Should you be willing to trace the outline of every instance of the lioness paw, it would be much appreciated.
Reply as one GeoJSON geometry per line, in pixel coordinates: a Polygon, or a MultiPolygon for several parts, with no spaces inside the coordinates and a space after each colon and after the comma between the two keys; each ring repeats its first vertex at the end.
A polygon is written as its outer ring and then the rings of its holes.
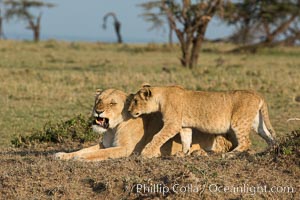
{"type": "Polygon", "coordinates": [[[78,161],[85,162],[90,161],[81,156],[75,156],[72,158],[74,161],[78,161]]]}
{"type": "Polygon", "coordinates": [[[57,159],[62,160],[66,160],[70,159],[70,155],[69,157],[68,153],[63,152],[59,152],[55,154],[54,153],[54,158],[57,159]]]}

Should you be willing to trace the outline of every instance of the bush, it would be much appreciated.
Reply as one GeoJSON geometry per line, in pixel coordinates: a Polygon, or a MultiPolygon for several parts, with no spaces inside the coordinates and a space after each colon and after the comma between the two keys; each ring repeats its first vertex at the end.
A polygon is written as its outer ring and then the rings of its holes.
{"type": "Polygon", "coordinates": [[[41,143],[57,143],[76,142],[83,143],[89,141],[95,140],[95,139],[99,138],[99,134],[93,132],[91,128],[92,123],[92,119],[90,118],[87,119],[81,115],[75,117],[66,121],[64,121],[55,124],[50,121],[45,124],[42,130],[33,130],[32,134],[28,135],[18,135],[13,138],[11,142],[14,147],[26,147],[34,145],[41,143]]]}
{"type": "Polygon", "coordinates": [[[300,144],[300,129],[293,131],[287,136],[281,139],[281,141],[279,143],[280,153],[284,154],[285,155],[299,154],[300,157],[300,148],[299,150],[300,144]]]}

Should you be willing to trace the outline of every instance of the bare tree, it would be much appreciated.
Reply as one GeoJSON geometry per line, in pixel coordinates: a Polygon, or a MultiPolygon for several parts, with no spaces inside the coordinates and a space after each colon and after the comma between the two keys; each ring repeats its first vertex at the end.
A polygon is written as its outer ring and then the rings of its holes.
{"type": "Polygon", "coordinates": [[[115,13],[114,12],[110,12],[106,14],[103,18],[103,29],[106,29],[106,24],[107,18],[111,16],[114,20],[114,26],[117,37],[117,39],[118,43],[122,43],[123,41],[122,42],[121,29],[121,24],[119,20],[117,18],[115,13]]]}
{"type": "Polygon", "coordinates": [[[3,19],[1,11],[1,7],[0,9],[0,39],[1,39],[5,38],[3,30],[3,19]]]}
{"type": "Polygon", "coordinates": [[[3,29],[3,23],[2,10],[2,6],[1,8],[2,4],[2,0],[0,0],[0,40],[5,38],[4,32],[3,29]]]}
{"type": "Polygon", "coordinates": [[[8,7],[5,14],[5,18],[9,20],[9,19],[16,18],[22,20],[28,21],[28,25],[29,26],[25,27],[33,31],[33,37],[35,42],[37,42],[40,40],[40,36],[41,22],[42,15],[41,11],[38,16],[34,16],[34,15],[30,13],[30,9],[33,8],[39,9],[43,7],[47,7],[50,8],[54,6],[54,4],[48,3],[44,3],[43,1],[31,0],[8,0],[4,1],[4,2],[8,7]]]}

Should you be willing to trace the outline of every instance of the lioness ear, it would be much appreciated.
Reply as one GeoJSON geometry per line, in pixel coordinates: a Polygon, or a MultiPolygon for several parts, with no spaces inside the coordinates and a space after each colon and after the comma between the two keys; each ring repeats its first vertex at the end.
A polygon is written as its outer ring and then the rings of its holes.
{"type": "Polygon", "coordinates": [[[143,88],[147,87],[151,87],[152,86],[148,83],[146,82],[142,84],[141,87],[143,88]]]}
{"type": "Polygon", "coordinates": [[[148,100],[152,95],[152,93],[150,87],[144,87],[144,88],[140,90],[140,94],[143,99],[148,100]]]}

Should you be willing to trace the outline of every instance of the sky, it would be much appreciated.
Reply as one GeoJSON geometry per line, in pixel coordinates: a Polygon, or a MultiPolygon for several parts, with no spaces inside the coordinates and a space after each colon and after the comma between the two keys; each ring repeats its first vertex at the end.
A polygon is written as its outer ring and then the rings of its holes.
{"type": "MultiPolygon", "coordinates": [[[[116,40],[112,19],[108,19],[107,30],[102,29],[102,19],[105,14],[109,12],[115,12],[120,22],[122,23],[121,32],[124,42],[130,43],[163,42],[167,42],[167,32],[153,30],[149,31],[150,24],[146,22],[139,16],[142,12],[141,8],[137,6],[140,3],[145,2],[145,0],[90,0],[86,1],[82,0],[45,0],[45,2],[54,3],[56,7],[42,10],[41,35],[42,40],[53,39],[71,41],[94,41],[115,42],[116,40]]],[[[23,22],[13,20],[4,23],[4,33],[8,39],[32,39],[32,32],[26,28],[27,25],[23,22]]],[[[230,35],[234,29],[228,27],[216,19],[213,19],[209,24],[206,34],[206,38],[213,39],[230,35]]]]}

